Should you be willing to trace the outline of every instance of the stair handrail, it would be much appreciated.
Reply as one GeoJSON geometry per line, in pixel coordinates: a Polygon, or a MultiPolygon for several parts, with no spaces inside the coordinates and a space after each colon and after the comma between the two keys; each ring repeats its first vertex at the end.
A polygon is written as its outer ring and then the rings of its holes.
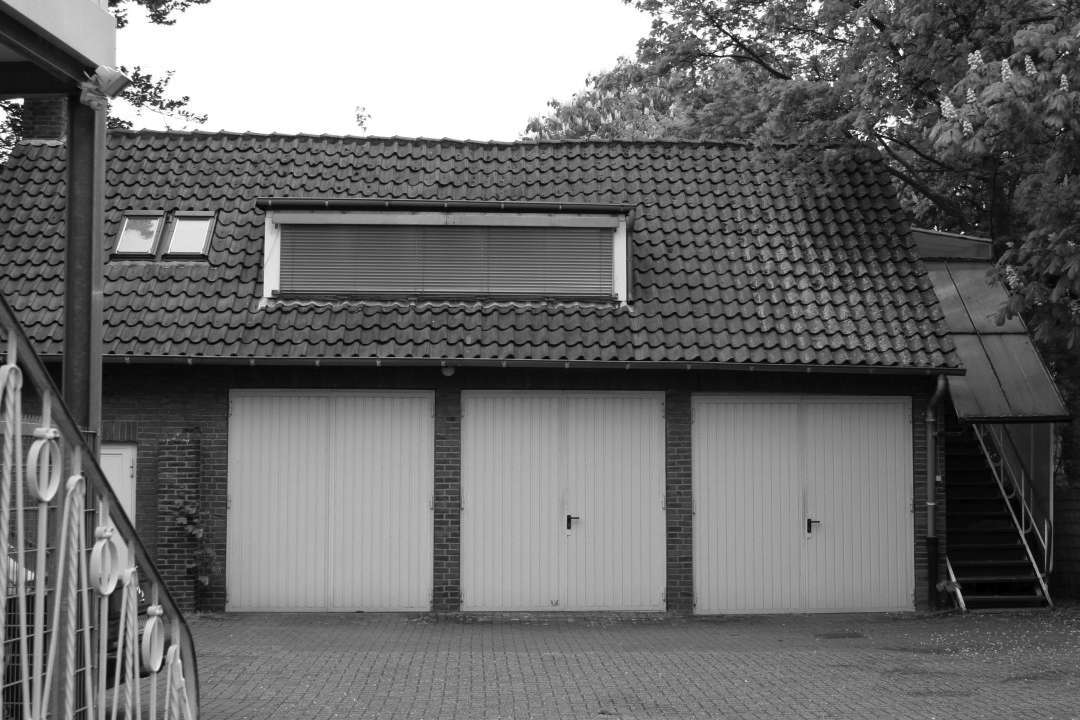
{"type": "Polygon", "coordinates": [[[1049,572],[1052,561],[1051,549],[1052,521],[1045,513],[1037,513],[1036,491],[1033,483],[1029,482],[1028,472],[1010,435],[1001,431],[995,426],[984,426],[976,424],[975,429],[987,458],[993,464],[995,458],[1002,469],[1005,478],[1009,479],[1012,490],[1006,494],[1006,499],[1019,498],[1022,510],[1020,530],[1025,533],[1030,532],[1036,536],[1043,551],[1044,561],[1043,565],[1044,571],[1049,572]],[[984,442],[984,438],[989,439],[989,443],[984,442]],[[986,452],[988,444],[991,450],[986,452]]]}
{"type": "MultiPolygon", "coordinates": [[[[24,559],[23,534],[17,533],[16,548],[9,548],[7,537],[0,537],[0,560],[4,576],[15,578],[19,601],[20,640],[24,670],[28,648],[26,586],[36,579],[35,596],[53,594],[49,613],[54,621],[60,614],[57,608],[66,603],[76,604],[81,598],[83,623],[87,625],[94,617],[88,610],[88,586],[107,585],[110,574],[115,588],[135,597],[143,594],[137,582],[140,577],[149,585],[151,604],[146,613],[150,616],[139,639],[137,620],[133,614],[128,620],[134,631],[127,649],[136,668],[140,665],[136,655],[149,658],[151,674],[161,672],[172,695],[163,699],[165,717],[199,718],[199,689],[197,663],[192,635],[183,614],[143,544],[80,429],[72,417],[44,364],[37,355],[7,300],[0,296],[0,347],[5,370],[19,378],[16,406],[4,405],[4,414],[0,421],[15,428],[15,461],[22,460],[21,439],[21,401],[23,380],[28,378],[43,408],[41,426],[34,433],[35,437],[55,442],[61,454],[55,457],[56,477],[62,475],[65,467],[72,472],[67,484],[67,499],[63,498],[64,488],[55,493],[55,509],[45,500],[41,506],[60,517],[60,506],[68,510],[67,500],[81,492],[84,498],[73,506],[82,513],[96,509],[96,544],[92,538],[80,538],[86,542],[70,545],[80,550],[67,558],[69,569],[80,572],[82,579],[77,583],[81,597],[69,596],[65,598],[60,588],[46,589],[44,574],[53,574],[63,577],[64,569],[37,574],[31,568],[12,562],[10,553],[14,550],[19,561],[24,559]],[[109,531],[105,524],[110,524],[126,545],[133,567],[128,571],[109,567],[109,562],[101,563],[100,556],[113,553],[107,546],[109,531]],[[170,662],[162,663],[164,644],[173,646],[169,652],[170,662]],[[116,575],[123,575],[123,583],[116,583],[116,575]],[[94,553],[87,551],[88,545],[94,545],[94,553]],[[103,549],[94,565],[99,546],[103,549]],[[135,645],[141,640],[141,655],[135,645]],[[89,569],[90,585],[86,582],[89,569]],[[95,569],[102,573],[95,577],[95,569]]],[[[31,699],[39,702],[35,716],[48,717],[48,687],[66,684],[69,703],[76,674],[85,674],[87,704],[96,699],[100,705],[87,712],[89,717],[104,717],[105,693],[98,693],[98,687],[104,687],[104,642],[96,663],[84,663],[83,669],[75,670],[74,656],[84,649],[76,649],[74,639],[66,639],[71,660],[49,648],[46,667],[40,668],[41,676],[22,674],[23,702],[29,707],[31,699]],[[71,663],[69,667],[52,668],[54,655],[71,663]],[[25,690],[32,687],[40,684],[44,689],[28,696],[25,690]],[[90,664],[96,665],[97,683],[91,682],[90,664]],[[52,675],[62,675],[57,681],[52,675]]],[[[81,626],[67,635],[82,634],[88,656],[95,655],[90,650],[90,634],[81,626]]],[[[8,512],[21,510],[23,503],[20,488],[16,488],[16,508],[3,504],[3,509],[8,512]]],[[[69,526],[76,535],[81,532],[78,521],[53,532],[67,534],[69,526]]],[[[98,604],[106,603],[113,590],[106,592],[95,589],[94,594],[102,599],[98,604]]],[[[43,630],[40,611],[34,625],[35,639],[43,630]]],[[[23,517],[16,515],[16,531],[22,531],[23,517]]],[[[151,702],[156,702],[156,684],[152,684],[150,691],[151,702]]],[[[138,694],[133,698],[129,687],[127,701],[139,703],[138,694]]],[[[125,600],[125,606],[131,605],[131,612],[137,614],[137,604],[125,600]]],[[[70,714],[72,707],[55,708],[58,713],[70,714]]],[[[99,641],[102,623],[100,619],[94,634],[99,641]]],[[[4,400],[9,389],[0,388],[0,401],[4,400]]],[[[39,567],[44,567],[42,557],[45,553],[38,551],[39,567]]],[[[105,611],[101,609],[96,618],[105,619],[105,611]]],[[[2,523],[7,527],[9,518],[5,512],[2,523]]],[[[117,699],[113,698],[113,717],[115,717],[117,699]]],[[[79,612],[72,612],[70,618],[78,618],[79,612]]],[[[54,541],[47,534],[45,542],[54,541]]],[[[8,457],[5,465],[13,462],[8,457]]],[[[85,515],[71,514],[75,518],[85,515]]]]}
{"type": "Polygon", "coordinates": [[[1030,482],[1030,474],[1012,435],[1005,426],[989,425],[984,428],[990,433],[1002,462],[1005,464],[1024,505],[1024,512],[1021,519],[1025,521],[1024,529],[1034,532],[1044,550],[1043,567],[1047,575],[1054,569],[1053,546],[1054,527],[1052,513],[1052,500],[1047,504],[1045,496],[1040,504],[1040,494],[1034,482],[1030,482]],[[1042,527],[1041,533],[1039,529],[1040,519],[1042,527]],[[1019,484],[1014,480],[1020,478],[1019,484]]]}
{"type": "Polygon", "coordinates": [[[975,435],[990,468],[1033,569],[1047,604],[1052,606],[1046,579],[1049,566],[1048,559],[1049,546],[1043,534],[1039,531],[1023,485],[1023,476],[1019,483],[997,448],[994,435],[978,424],[973,424],[975,435]],[[1033,536],[1039,541],[1042,551],[1042,562],[1037,561],[1028,540],[1028,533],[1024,530],[1030,524],[1033,536]],[[1018,517],[1014,505],[1011,501],[1013,497],[1018,497],[1022,517],[1018,517]]]}
{"type": "Polygon", "coordinates": [[[945,560],[948,578],[948,582],[945,589],[953,593],[960,610],[966,612],[967,610],[966,602],[963,596],[962,587],[958,580],[947,554],[945,560]]]}

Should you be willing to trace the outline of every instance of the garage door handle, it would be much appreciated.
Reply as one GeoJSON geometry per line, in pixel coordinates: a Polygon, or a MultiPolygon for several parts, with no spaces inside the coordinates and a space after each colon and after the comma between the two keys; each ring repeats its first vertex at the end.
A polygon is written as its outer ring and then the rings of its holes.
{"type": "Polygon", "coordinates": [[[568,530],[572,529],[572,521],[576,520],[580,520],[580,517],[567,514],[566,517],[566,529],[568,530]]]}
{"type": "Polygon", "coordinates": [[[807,518],[806,523],[806,530],[807,534],[812,533],[813,525],[822,523],[820,522],[822,521],[809,518],[807,518]]]}

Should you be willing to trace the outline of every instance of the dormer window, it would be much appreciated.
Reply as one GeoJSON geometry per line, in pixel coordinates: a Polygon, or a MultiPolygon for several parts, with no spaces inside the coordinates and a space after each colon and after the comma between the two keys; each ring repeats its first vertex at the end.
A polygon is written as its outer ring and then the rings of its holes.
{"type": "Polygon", "coordinates": [[[264,297],[457,298],[602,300],[626,301],[626,217],[623,213],[435,212],[352,211],[330,212],[269,211],[264,274],[264,297]]]}
{"type": "Polygon", "coordinates": [[[166,213],[162,211],[136,211],[125,214],[113,254],[115,259],[200,259],[206,256],[212,234],[214,213],[181,211],[166,213]]]}

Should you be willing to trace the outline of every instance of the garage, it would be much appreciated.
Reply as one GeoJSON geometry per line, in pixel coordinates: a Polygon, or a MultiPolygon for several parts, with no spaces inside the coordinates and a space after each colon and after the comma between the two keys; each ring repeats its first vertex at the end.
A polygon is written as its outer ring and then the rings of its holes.
{"type": "Polygon", "coordinates": [[[461,568],[462,608],[466,610],[664,610],[665,577],[664,448],[664,402],[663,393],[517,392],[466,391],[462,393],[462,505],[461,568]]]}
{"type": "Polygon", "coordinates": [[[332,611],[429,610],[432,599],[433,393],[404,391],[289,391],[234,391],[230,394],[226,579],[228,588],[227,611],[332,611]]]}
{"type": "Polygon", "coordinates": [[[912,610],[914,589],[911,413],[910,398],[823,396],[700,395],[693,398],[694,587],[696,613],[879,611],[912,610]]]}

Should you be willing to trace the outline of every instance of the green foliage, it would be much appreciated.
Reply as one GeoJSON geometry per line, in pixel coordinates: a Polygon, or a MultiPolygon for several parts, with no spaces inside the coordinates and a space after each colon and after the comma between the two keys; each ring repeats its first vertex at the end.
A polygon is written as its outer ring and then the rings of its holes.
{"type": "MultiPolygon", "coordinates": [[[[206,115],[193,112],[189,108],[190,98],[186,96],[174,97],[169,94],[169,86],[173,73],[168,71],[163,77],[156,78],[142,70],[140,66],[127,67],[121,65],[120,70],[133,80],[119,97],[135,108],[137,113],[150,112],[184,123],[202,124],[207,120],[206,115]]],[[[117,19],[117,27],[122,28],[127,25],[127,14],[132,6],[143,7],[152,23],[164,25],[175,24],[175,14],[193,5],[207,4],[210,0],[109,0],[109,7],[117,19]]],[[[22,107],[20,101],[0,100],[0,163],[6,158],[22,133],[22,107]]],[[[110,115],[107,122],[110,128],[130,128],[133,123],[110,115]]]]}
{"type": "Polygon", "coordinates": [[[183,526],[187,534],[193,539],[195,547],[191,555],[185,562],[185,567],[190,575],[196,578],[198,582],[204,586],[208,586],[210,582],[210,577],[220,569],[216,554],[206,534],[206,530],[198,503],[176,500],[172,506],[172,520],[176,525],[183,526]]]}
{"type": "MultiPolygon", "coordinates": [[[[120,97],[134,107],[137,113],[150,112],[183,122],[199,124],[204,123],[208,117],[204,114],[199,114],[189,110],[190,97],[185,95],[180,97],[171,97],[168,93],[168,87],[173,75],[172,71],[166,72],[163,77],[155,78],[151,75],[142,71],[140,66],[129,67],[121,66],[120,70],[132,80],[131,84],[121,93],[120,97]]],[[[126,129],[132,127],[132,123],[110,115],[107,126],[114,129],[126,129]]]]}
{"type": "Polygon", "coordinates": [[[207,4],[211,0],[109,0],[109,7],[117,20],[117,27],[121,28],[127,25],[127,13],[132,5],[141,6],[146,12],[151,22],[162,25],[171,25],[175,23],[174,14],[182,11],[193,5],[207,4]]]}
{"type": "Polygon", "coordinates": [[[692,139],[738,139],[803,162],[810,152],[827,168],[849,154],[871,150],[886,162],[915,225],[991,236],[1015,294],[1008,311],[1025,313],[1043,338],[1069,345],[1080,339],[1080,261],[1076,241],[1080,209],[1075,191],[1080,154],[1074,86],[1080,88],[1080,3],[1043,0],[951,0],[627,0],[653,16],[652,28],[632,61],[622,59],[613,71],[588,78],[585,90],[567,102],[551,101],[548,115],[530,120],[525,135],[550,138],[677,137],[692,139]],[[1013,74],[1002,80],[1001,61],[1007,59],[1013,74]],[[1030,56],[1034,73],[1024,68],[1030,56]]]}
{"type": "Polygon", "coordinates": [[[972,54],[966,72],[950,87],[942,89],[941,112],[929,133],[937,151],[945,157],[997,168],[1008,180],[1008,208],[1012,230],[1000,261],[1014,292],[1010,302],[1011,312],[1025,311],[1036,320],[1042,338],[1074,347],[1080,339],[1080,204],[1077,193],[1080,185],[1080,96],[1073,88],[1080,80],[1080,13],[1046,16],[1017,29],[1010,44],[995,55],[977,51],[972,54]]]}

